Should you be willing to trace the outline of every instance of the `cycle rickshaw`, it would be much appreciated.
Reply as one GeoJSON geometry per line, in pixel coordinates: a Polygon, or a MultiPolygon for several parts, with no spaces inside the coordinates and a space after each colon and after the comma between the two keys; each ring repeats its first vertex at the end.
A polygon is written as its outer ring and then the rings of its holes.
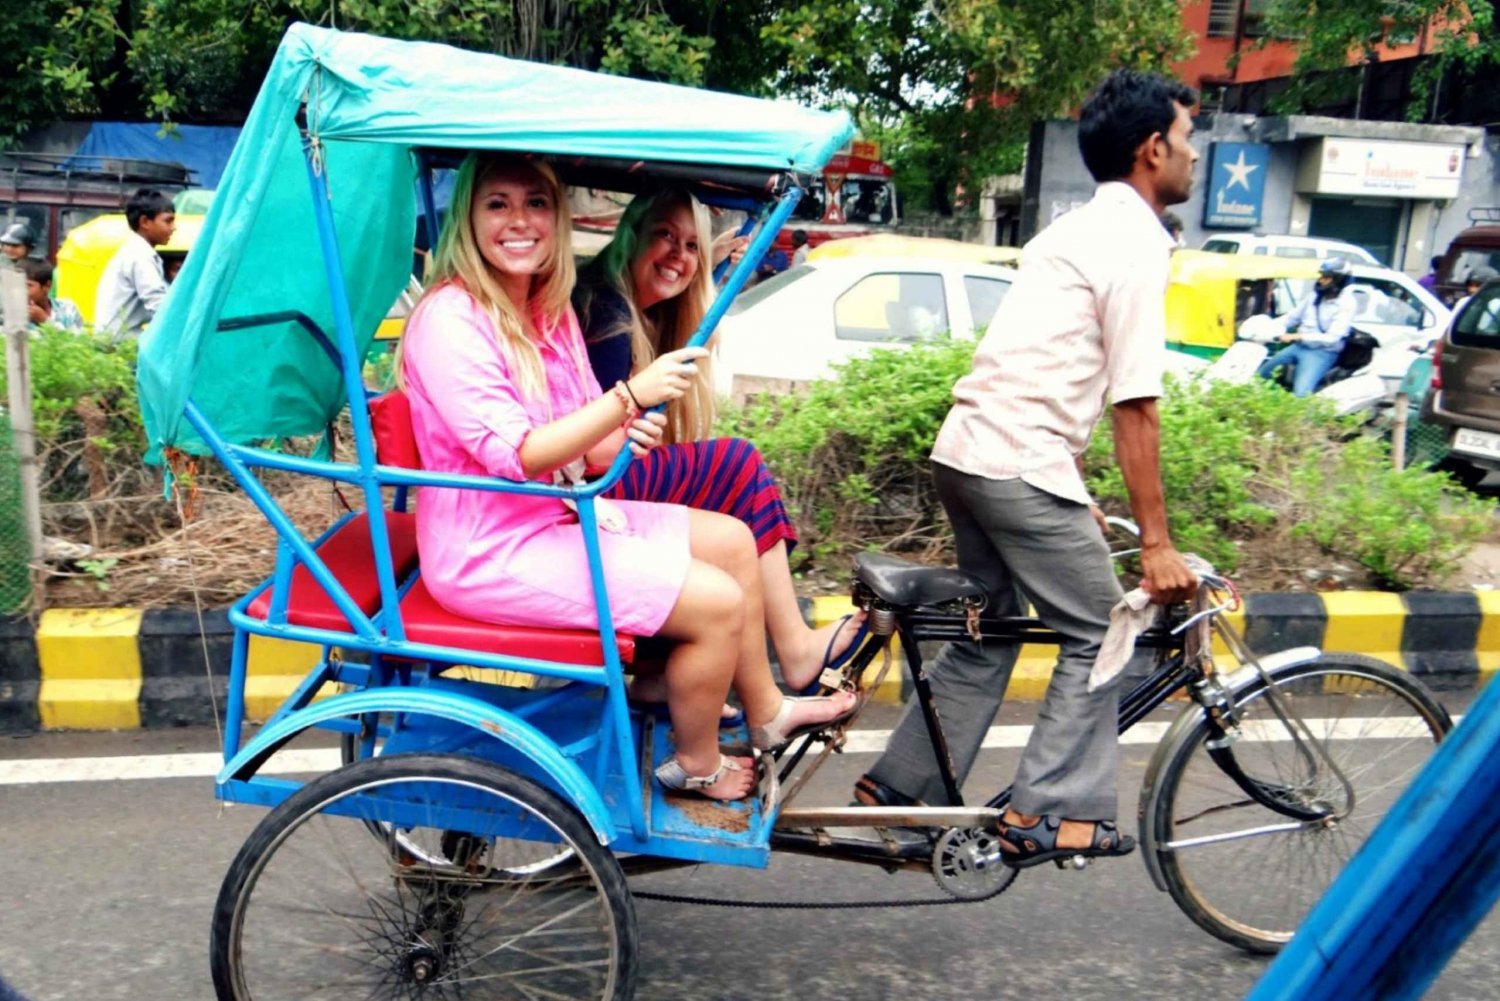
{"type": "MultiPolygon", "coordinates": [[[[231,609],[234,636],[218,797],[272,808],[231,865],[215,910],[210,953],[219,998],[628,998],[634,993],[637,930],[626,870],[706,862],[763,868],[776,850],[930,873],[954,898],[983,899],[1004,890],[1016,873],[1000,863],[993,833],[1007,794],[967,806],[948,767],[949,805],[895,809],[792,806],[806,776],[844,731],[815,733],[760,769],[757,795],[733,805],[669,796],[649,778],[671,747],[670,729],[628,706],[623,676],[643,644],[613,629],[600,566],[594,499],[623,473],[628,452],[601,479],[578,489],[428,473],[419,468],[399,395],[372,396],[361,381],[364,356],[380,319],[407,282],[417,205],[437,232],[433,175],[475,147],[548,155],[566,183],[627,192],[665,181],[688,185],[707,203],[746,210],[759,226],[697,334],[702,344],[825,161],[852,133],[847,116],[298,25],[288,31],[232,158],[197,249],[141,348],[140,387],[153,447],[215,456],[278,530],[275,573],[231,609]],[[586,534],[599,632],[502,627],[452,616],[423,587],[406,492],[416,486],[571,496],[586,534]],[[244,740],[251,637],[277,637],[322,647],[319,664],[252,738],[244,740]],[[260,480],[261,470],[318,477],[355,488],[363,504],[316,537],[304,537],[260,480]],[[349,763],[306,782],[259,773],[286,742],[316,728],[340,733],[349,763]],[[347,405],[355,459],[293,455],[265,443],[326,429],[347,405]]],[[[1377,661],[1301,647],[1256,659],[1223,630],[1243,664],[1233,673],[1215,671],[1206,631],[1228,605],[1202,602],[1140,639],[1160,654],[1155,670],[1122,700],[1122,729],[1185,693],[1154,757],[1141,801],[1142,854],[1153,877],[1205,929],[1249,949],[1274,950],[1450,722],[1442,708],[1415,680],[1377,661]]],[[[854,600],[869,611],[869,636],[829,684],[866,688],[889,667],[892,636],[899,636],[941,762],[948,759],[923,672],[922,644],[938,640],[1043,643],[1055,638],[1035,620],[986,616],[983,590],[967,575],[871,554],[857,560],[854,600]]]]}

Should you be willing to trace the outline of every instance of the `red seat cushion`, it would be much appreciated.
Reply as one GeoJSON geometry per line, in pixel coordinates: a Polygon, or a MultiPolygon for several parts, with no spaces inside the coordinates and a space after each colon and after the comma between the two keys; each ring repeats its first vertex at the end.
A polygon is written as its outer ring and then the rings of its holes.
{"type": "MultiPolygon", "coordinates": [[[[408,639],[420,643],[502,655],[525,657],[568,664],[602,666],[601,636],[595,631],[571,630],[499,625],[461,617],[442,608],[419,579],[401,603],[401,615],[408,639]]],[[[617,634],[617,645],[622,663],[630,663],[634,657],[635,641],[633,637],[617,634]]]]}
{"type": "MultiPolygon", "coordinates": [[[[360,513],[346,522],[317,548],[317,552],[357,606],[367,614],[373,613],[381,603],[367,513],[360,513]]],[[[288,621],[293,624],[336,631],[349,631],[350,627],[344,616],[305,566],[299,565],[293,569],[287,611],[288,621]]],[[[411,572],[417,563],[416,523],[414,513],[385,512],[393,563],[398,579],[411,572]]],[[[269,616],[273,588],[267,588],[248,606],[247,615],[264,620],[269,616]]]]}
{"type": "Polygon", "coordinates": [[[421,469],[421,463],[412,428],[410,402],[401,390],[392,390],[367,401],[378,462],[382,464],[411,469],[421,469]]]}

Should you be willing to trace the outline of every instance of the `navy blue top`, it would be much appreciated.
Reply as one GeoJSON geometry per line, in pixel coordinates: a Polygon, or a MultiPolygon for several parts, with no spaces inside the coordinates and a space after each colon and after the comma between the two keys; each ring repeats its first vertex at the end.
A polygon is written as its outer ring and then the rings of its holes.
{"type": "Polygon", "coordinates": [[[591,288],[592,295],[587,309],[581,308],[582,295],[575,291],[575,303],[586,344],[590,364],[601,387],[607,392],[615,383],[630,378],[632,365],[631,340],[629,333],[630,311],[624,296],[611,286],[599,285],[591,288]]]}

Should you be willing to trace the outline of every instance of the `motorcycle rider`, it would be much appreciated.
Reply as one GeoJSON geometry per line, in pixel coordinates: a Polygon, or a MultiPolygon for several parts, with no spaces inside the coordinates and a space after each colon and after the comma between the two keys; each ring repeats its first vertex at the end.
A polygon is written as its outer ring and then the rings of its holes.
{"type": "Polygon", "coordinates": [[[1272,378],[1281,367],[1292,366],[1293,395],[1301,398],[1311,395],[1326,374],[1332,369],[1351,330],[1357,306],[1350,284],[1353,274],[1352,267],[1342,258],[1330,257],[1321,264],[1313,295],[1305,298],[1284,320],[1286,332],[1277,339],[1287,345],[1260,365],[1256,373],[1260,378],[1272,378]]]}
{"type": "Polygon", "coordinates": [[[1471,270],[1465,279],[1465,294],[1454,303],[1453,310],[1455,316],[1486,282],[1500,276],[1500,272],[1489,266],[1481,265],[1471,270]]]}

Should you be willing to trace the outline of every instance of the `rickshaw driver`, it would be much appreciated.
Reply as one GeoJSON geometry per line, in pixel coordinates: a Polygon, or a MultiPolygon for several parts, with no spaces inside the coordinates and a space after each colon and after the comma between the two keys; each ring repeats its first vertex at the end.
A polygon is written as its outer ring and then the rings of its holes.
{"type": "MultiPolygon", "coordinates": [[[[1141,533],[1143,585],[1156,603],[1180,602],[1194,593],[1198,582],[1170,540],[1160,477],[1157,398],[1161,395],[1166,344],[1165,296],[1172,242],[1159,220],[1166,207],[1188,199],[1197,154],[1189,143],[1194,93],[1180,83],[1152,74],[1118,70],[1106,79],[1082,107],[1078,140],[1084,160],[1099,186],[1091,202],[1060,219],[1028,244],[1016,279],[977,350],[972,372],[960,380],[933,453],[935,485],[955,532],[959,568],[987,581],[991,608],[1000,615],[1020,615],[1018,587],[1062,640],[1053,678],[1020,764],[1001,832],[1003,859],[1018,868],[1065,857],[1124,855],[1135,843],[1115,829],[1118,681],[1090,693],[1087,681],[1114,606],[1122,597],[1102,531],[1104,519],[1083,484],[1079,458],[1110,397],[1117,457],[1141,533]]],[[[968,773],[999,706],[1019,649],[1012,643],[948,643],[928,677],[960,784],[968,773]]],[[[947,801],[920,707],[909,702],[882,757],[855,788],[863,805],[906,805],[947,801]]]]}

